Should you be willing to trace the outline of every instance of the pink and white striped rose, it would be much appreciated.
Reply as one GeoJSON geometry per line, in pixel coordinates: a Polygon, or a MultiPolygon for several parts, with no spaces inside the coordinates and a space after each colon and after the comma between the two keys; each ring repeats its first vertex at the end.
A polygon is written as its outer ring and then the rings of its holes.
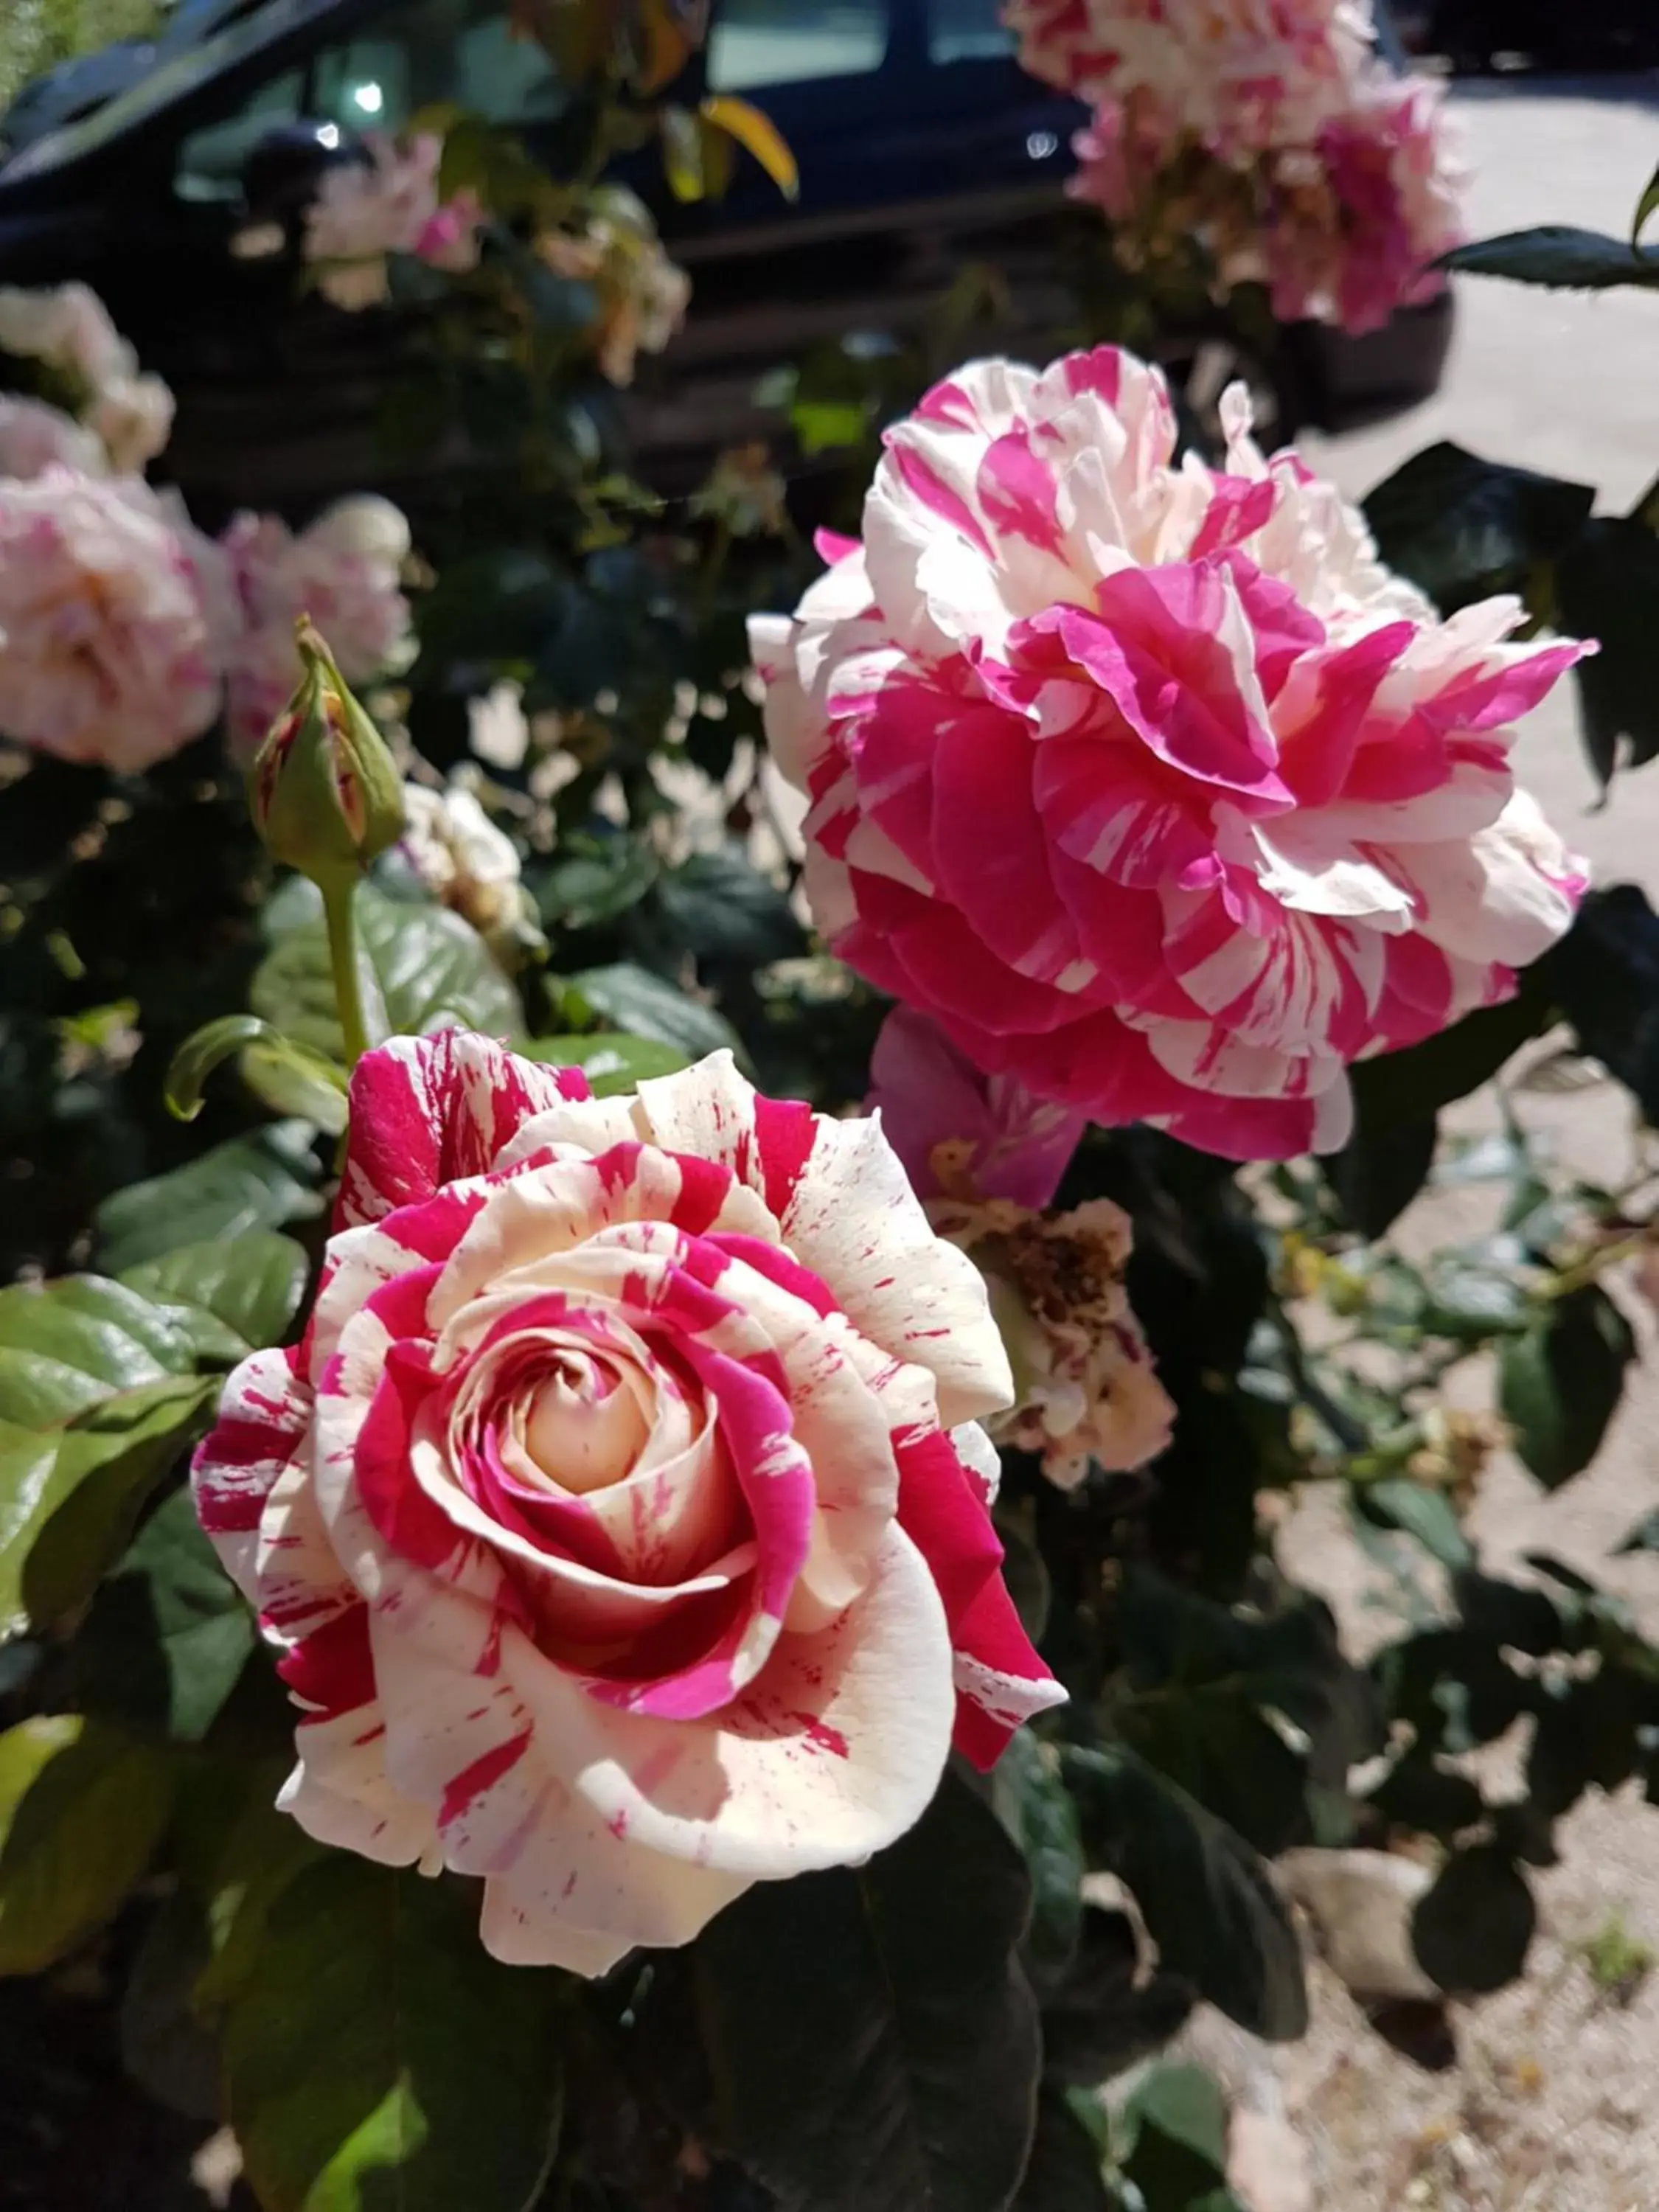
{"type": "Polygon", "coordinates": [[[1348,1062],[1419,1040],[1495,1000],[1568,927],[1583,878],[1510,770],[1512,726],[1585,649],[1576,642],[1508,644],[1519,603],[1497,598],[1442,620],[1419,592],[1382,568],[1359,514],[1289,453],[1266,462],[1251,441],[1243,392],[1226,397],[1227,465],[1175,465],[1176,422],[1162,376],[1132,356],[1107,348],[1035,372],[994,360],[963,368],[893,428],[865,508],[863,544],[842,544],[792,620],[762,617],[750,626],[775,758],[810,799],[806,884],[818,924],[839,954],[882,988],[932,1016],[977,1066],[1108,1125],[1142,1119],[1232,1158],[1280,1157],[1341,1146],[1351,1125],[1348,1062]]]}
{"type": "Polygon", "coordinates": [[[1248,155],[1269,145],[1304,141],[1346,100],[1350,85],[1374,60],[1371,8],[1352,0],[1008,0],[1005,17],[1019,38],[1021,63],[1042,79],[1091,101],[1144,96],[1169,118],[1175,133],[1188,133],[1229,158],[1248,155]]]}
{"type": "Polygon", "coordinates": [[[1382,328],[1401,307],[1443,291],[1446,278],[1430,265],[1462,240],[1463,170],[1443,127],[1443,87],[1423,80],[1396,81],[1379,72],[1320,131],[1311,149],[1288,153],[1266,164],[1259,252],[1240,273],[1266,278],[1275,316],[1281,320],[1316,319],[1357,334],[1382,328]]]}
{"type": "Polygon", "coordinates": [[[283,1804],[313,1836],[385,1861],[483,1876],[483,1941],[500,1958],[599,1973],[634,1945],[679,1945],[752,1881],[866,1858],[915,1821],[934,1791],[951,1741],[988,1765],[1016,1725],[1062,1695],[1029,1646],[1004,1589],[987,1503],[997,1462],[975,1421],[1009,1400],[1010,1371],[978,1278],[964,1255],[935,1237],[875,1121],[836,1121],[757,1096],[723,1054],[624,1097],[593,1101],[580,1073],[535,1066],[476,1036],[452,1032],[391,1042],[358,1066],[339,1215],[302,1345],[255,1355],[233,1377],[194,1474],[201,1522],[253,1604],[301,1716],[283,1804]]]}

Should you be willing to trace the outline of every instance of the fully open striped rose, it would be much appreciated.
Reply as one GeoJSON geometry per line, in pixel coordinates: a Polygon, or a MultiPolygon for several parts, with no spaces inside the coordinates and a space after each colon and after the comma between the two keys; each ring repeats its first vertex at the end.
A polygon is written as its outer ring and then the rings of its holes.
{"type": "Polygon", "coordinates": [[[1146,1120],[1195,1146],[1243,1160],[1339,1150],[1352,1131],[1351,1061],[1414,1043],[1514,992],[1516,969],[1540,957],[1570,925],[1585,878],[1512,774],[1513,726],[1587,648],[1575,641],[1508,642],[1522,611],[1516,599],[1489,599],[1443,619],[1416,588],[1382,568],[1362,517],[1288,452],[1267,460],[1254,444],[1243,387],[1223,395],[1225,467],[1176,459],[1176,417],[1159,371],[1107,347],[1034,370],[996,360],[967,364],[892,427],[865,507],[863,543],[827,541],[832,563],[789,619],[750,620],[773,757],[809,799],[805,884],[819,927],[842,959],[937,1025],[980,1070],[1104,1126],[1146,1120]]]}
{"type": "Polygon", "coordinates": [[[483,1940],[501,1958],[600,1972],[635,1944],[680,1944],[751,1881],[864,1858],[905,1831],[929,1802],[951,1741],[988,1765],[1015,1724],[1060,1698],[1006,1597],[987,1504],[997,1462],[974,1419],[1008,1402],[1009,1369],[975,1270],[933,1232],[876,1121],[834,1121],[757,1096],[723,1054],[624,1097],[592,1101],[580,1074],[534,1066],[477,1037],[453,1033],[388,1044],[358,1067],[340,1214],[303,1344],[254,1356],[235,1375],[195,1471],[201,1521],[253,1604],[302,1717],[283,1804],[313,1836],[382,1860],[485,1876],[483,1940]]]}

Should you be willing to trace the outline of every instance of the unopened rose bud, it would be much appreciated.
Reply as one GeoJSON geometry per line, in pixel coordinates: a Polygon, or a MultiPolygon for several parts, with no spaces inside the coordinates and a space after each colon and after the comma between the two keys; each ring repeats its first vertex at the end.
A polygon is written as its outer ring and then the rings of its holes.
{"type": "Polygon", "coordinates": [[[405,824],[402,781],[383,737],[345,684],[324,641],[307,619],[296,629],[296,645],[305,670],[298,688],[256,756],[249,781],[250,806],[257,829],[273,857],[316,880],[350,878],[403,836],[405,824]]]}

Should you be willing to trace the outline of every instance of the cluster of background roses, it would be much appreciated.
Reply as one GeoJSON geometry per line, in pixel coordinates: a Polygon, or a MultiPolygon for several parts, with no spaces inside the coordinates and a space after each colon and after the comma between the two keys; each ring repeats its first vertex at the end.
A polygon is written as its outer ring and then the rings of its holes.
{"type": "Polygon", "coordinates": [[[1115,227],[1119,256],[1138,268],[1195,237],[1204,241],[1220,286],[1264,284],[1279,321],[1322,320],[1356,333],[1381,327],[1401,305],[1429,296],[1443,282],[1425,266],[1460,241],[1460,169],[1449,142],[1439,88],[1424,79],[1397,77],[1376,54],[1368,0],[1009,0],[1006,18],[1021,36],[1021,59],[1035,74],[1091,103],[1094,118],[1078,140],[1077,196],[1099,205],[1115,227]]]}
{"type": "Polygon", "coordinates": [[[232,745],[246,757],[295,684],[294,623],[307,611],[327,623],[341,665],[359,682],[404,664],[414,648],[400,578],[410,533],[398,510],[380,498],[346,499],[298,533],[276,517],[238,514],[216,541],[194,528],[178,495],[150,487],[141,472],[165,447],[173,403],[160,379],[142,374],[94,294],[72,283],[50,291],[0,293],[0,349],[43,390],[0,397],[0,726],[8,737],[64,759],[135,772],[172,755],[225,716],[232,745]]]}

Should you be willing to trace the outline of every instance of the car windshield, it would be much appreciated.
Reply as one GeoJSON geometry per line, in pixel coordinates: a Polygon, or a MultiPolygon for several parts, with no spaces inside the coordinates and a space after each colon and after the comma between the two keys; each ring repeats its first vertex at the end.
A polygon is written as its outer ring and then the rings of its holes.
{"type": "Polygon", "coordinates": [[[269,48],[311,26],[321,26],[337,15],[358,22],[376,11],[368,5],[351,6],[343,0],[264,0],[198,43],[182,43],[175,49],[164,39],[155,69],[90,116],[37,140],[0,170],[0,181],[9,184],[58,170],[123,138],[269,48]]]}

